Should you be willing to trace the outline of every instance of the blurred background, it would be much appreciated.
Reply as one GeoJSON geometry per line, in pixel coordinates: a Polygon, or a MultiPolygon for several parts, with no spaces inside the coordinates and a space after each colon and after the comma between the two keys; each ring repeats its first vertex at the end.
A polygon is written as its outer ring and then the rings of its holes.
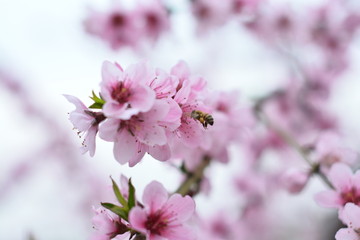
{"type": "MultiPolygon", "coordinates": [[[[190,0],[164,1],[171,10],[171,28],[153,43],[144,44],[139,48],[126,47],[114,50],[104,41],[85,32],[84,23],[91,9],[106,11],[114,3],[110,0],[76,0],[48,1],[0,0],[0,105],[2,110],[0,125],[0,239],[18,240],[23,239],[73,239],[88,239],[92,229],[92,207],[108,197],[109,176],[118,179],[121,173],[131,178],[139,193],[152,179],[160,180],[170,192],[175,190],[181,177],[176,169],[148,157],[134,168],[119,165],[112,156],[112,144],[98,140],[96,153],[93,158],[80,153],[81,142],[67,116],[74,108],[61,94],[75,95],[89,105],[91,90],[98,91],[101,78],[101,65],[104,60],[117,61],[124,67],[142,60],[147,60],[153,66],[168,70],[180,60],[185,60],[193,73],[204,76],[211,89],[228,91],[236,89],[240,91],[239,100],[246,105],[251,105],[254,99],[265,96],[283,85],[289,74],[289,67],[286,61],[272,45],[261,40],[235,18],[220,24],[203,33],[199,33],[197,23],[190,6],[190,0]]],[[[300,195],[291,195],[284,191],[271,200],[273,216],[281,222],[280,239],[304,239],[304,231],[315,239],[329,239],[314,236],[319,232],[325,232],[332,227],[330,219],[336,217],[336,211],[318,207],[313,200],[313,193],[326,188],[320,180],[314,179],[300,195]]],[[[360,92],[360,39],[355,35],[349,48],[348,54],[351,64],[332,88],[332,94],[327,106],[337,116],[344,136],[343,142],[354,149],[359,149],[360,137],[360,113],[359,108],[360,92]]],[[[241,205],[238,198],[230,198],[224,206],[224,197],[235,191],[230,176],[238,176],[246,154],[239,146],[231,149],[232,160],[228,165],[214,164],[207,173],[213,189],[209,195],[197,196],[197,210],[204,216],[211,216],[224,207],[229,210],[233,207],[241,205]]],[[[332,1],[310,0],[276,0],[264,3],[268,15],[285,12],[291,16],[301,16],[297,23],[306,24],[308,10],[332,1]]],[[[351,8],[360,11],[358,4],[347,1],[351,8]]],[[[123,0],[124,4],[130,8],[138,3],[123,0]]],[[[310,50],[305,59],[317,59],[310,50]]],[[[278,157],[269,153],[269,159],[278,157]]]]}

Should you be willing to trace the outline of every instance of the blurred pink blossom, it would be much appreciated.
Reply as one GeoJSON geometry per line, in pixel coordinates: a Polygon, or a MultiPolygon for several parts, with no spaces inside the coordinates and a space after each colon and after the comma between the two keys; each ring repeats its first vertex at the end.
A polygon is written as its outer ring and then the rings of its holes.
{"type": "Polygon", "coordinates": [[[342,209],[346,203],[353,203],[359,206],[360,202],[360,170],[356,171],[353,175],[351,168],[347,165],[343,163],[334,163],[329,171],[328,178],[329,180],[334,187],[334,190],[329,190],[321,192],[315,195],[315,199],[318,204],[325,207],[329,207],[342,209]]]}
{"type": "Polygon", "coordinates": [[[195,208],[195,202],[188,196],[183,197],[179,194],[175,194],[169,197],[167,191],[159,182],[153,181],[145,188],[143,195],[143,200],[144,208],[137,206],[130,211],[129,220],[132,228],[146,235],[147,239],[152,240],[162,239],[167,240],[176,240],[178,239],[187,240],[196,239],[193,231],[189,226],[185,225],[186,221],[193,215],[195,208]]]}
{"type": "Polygon", "coordinates": [[[342,218],[343,222],[347,225],[347,228],[342,228],[338,230],[335,236],[336,240],[360,240],[360,207],[352,203],[347,203],[344,208],[344,209],[342,213],[342,218]]]}

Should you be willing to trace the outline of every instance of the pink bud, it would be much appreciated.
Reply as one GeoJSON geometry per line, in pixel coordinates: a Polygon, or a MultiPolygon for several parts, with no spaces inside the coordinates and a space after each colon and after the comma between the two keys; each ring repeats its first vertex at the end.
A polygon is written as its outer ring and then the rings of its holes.
{"type": "Polygon", "coordinates": [[[309,179],[310,173],[307,171],[296,169],[287,169],[289,170],[285,171],[280,180],[283,187],[289,192],[293,194],[296,194],[301,192],[307,183],[309,179]]]}

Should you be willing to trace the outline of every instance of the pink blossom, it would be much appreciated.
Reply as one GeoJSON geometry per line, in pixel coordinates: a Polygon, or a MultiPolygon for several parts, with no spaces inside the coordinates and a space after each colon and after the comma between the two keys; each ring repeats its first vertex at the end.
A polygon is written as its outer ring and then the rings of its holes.
{"type": "Polygon", "coordinates": [[[165,128],[166,126],[166,131],[173,131],[177,129],[180,125],[180,119],[182,115],[182,111],[178,103],[173,98],[176,93],[176,89],[179,83],[179,79],[175,76],[170,75],[164,71],[160,69],[156,69],[156,75],[154,78],[147,82],[147,84],[150,88],[154,90],[157,99],[162,99],[167,102],[170,108],[168,114],[165,118],[167,122],[163,121],[162,124],[165,128]]]}
{"type": "Polygon", "coordinates": [[[245,239],[244,232],[245,229],[242,228],[242,224],[240,224],[239,220],[234,218],[231,214],[224,209],[218,212],[213,216],[204,218],[205,219],[199,219],[198,225],[201,227],[198,231],[198,239],[215,240],[226,240],[245,239]]]}
{"type": "Polygon", "coordinates": [[[215,120],[215,124],[204,131],[202,139],[202,144],[196,148],[190,148],[185,145],[174,147],[174,155],[183,159],[184,159],[186,167],[190,170],[194,170],[205,156],[209,157],[213,160],[223,163],[227,163],[229,160],[229,155],[228,150],[231,145],[241,140],[249,129],[255,123],[251,113],[250,109],[243,107],[238,104],[238,93],[234,91],[229,93],[221,92],[212,92],[208,93],[204,103],[210,110],[209,112],[215,120]]]}
{"type": "Polygon", "coordinates": [[[103,121],[106,117],[100,112],[96,112],[92,111],[85,106],[79,99],[73,96],[68,95],[64,95],[67,100],[75,105],[76,109],[70,113],[69,118],[75,128],[79,130],[79,133],[83,133],[84,135],[83,145],[82,149],[84,154],[89,151],[90,156],[94,156],[96,146],[95,145],[95,141],[96,135],[98,131],[98,127],[99,123],[103,121]]]}
{"type": "Polygon", "coordinates": [[[168,115],[170,108],[166,101],[162,100],[156,100],[151,110],[147,112],[134,115],[129,120],[113,119],[108,119],[101,124],[99,128],[99,136],[106,141],[114,142],[114,158],[122,164],[129,163],[129,166],[133,166],[139,162],[147,151],[149,153],[155,158],[159,160],[164,161],[170,158],[170,150],[167,144],[167,138],[165,128],[161,125],[161,121],[166,122],[166,118],[168,115]]]}
{"type": "Polygon", "coordinates": [[[233,13],[237,14],[242,13],[245,11],[247,11],[251,12],[255,11],[257,7],[262,0],[232,0],[232,9],[233,13]]]}
{"type": "Polygon", "coordinates": [[[181,147],[181,145],[192,148],[195,148],[199,146],[208,146],[208,143],[204,139],[205,130],[204,129],[200,122],[191,117],[192,111],[199,110],[210,114],[210,109],[205,107],[202,100],[204,97],[205,86],[206,84],[203,78],[191,75],[190,71],[186,63],[181,61],[171,69],[171,75],[172,75],[178,78],[178,84],[174,98],[175,102],[180,106],[182,113],[180,120],[180,126],[174,131],[171,139],[168,140],[171,142],[172,147],[181,147]]]}
{"type": "Polygon", "coordinates": [[[221,26],[225,24],[231,15],[232,9],[232,0],[217,1],[219,0],[193,0],[192,3],[192,11],[195,17],[198,22],[198,31],[201,33],[208,30],[213,27],[221,26]]]}
{"type": "Polygon", "coordinates": [[[128,227],[118,216],[102,207],[101,207],[97,209],[93,208],[95,215],[92,219],[92,222],[96,231],[93,233],[90,239],[93,240],[103,240],[118,239],[116,240],[125,239],[129,239],[130,235],[130,234],[126,232],[128,231],[128,227]]]}
{"type": "Polygon", "coordinates": [[[348,148],[343,147],[343,143],[342,143],[340,138],[336,133],[328,132],[321,135],[316,144],[315,149],[314,157],[316,161],[320,164],[321,170],[325,173],[327,173],[332,165],[337,162],[342,162],[351,165],[355,163],[359,155],[354,151],[348,148]]]}
{"type": "Polygon", "coordinates": [[[315,199],[319,205],[326,207],[330,207],[337,208],[341,209],[345,204],[350,202],[359,205],[360,203],[360,169],[354,175],[350,167],[343,163],[335,163],[331,168],[328,175],[328,179],[334,187],[334,190],[329,190],[321,192],[315,195],[315,199]]]}
{"type": "Polygon", "coordinates": [[[132,228],[146,235],[147,239],[152,240],[158,240],[162,239],[167,240],[188,240],[195,239],[195,235],[191,228],[185,225],[185,222],[193,215],[195,208],[195,202],[188,196],[183,197],[179,194],[175,194],[169,197],[167,191],[159,182],[153,181],[144,189],[143,200],[144,208],[137,206],[132,209],[129,214],[129,221],[132,228]]]}
{"type": "Polygon", "coordinates": [[[168,74],[167,72],[161,69],[156,69],[154,78],[149,80],[147,83],[148,86],[155,91],[156,97],[157,99],[166,98],[172,98],[176,93],[177,88],[181,79],[180,80],[178,76],[168,74]]]}
{"type": "Polygon", "coordinates": [[[147,65],[144,63],[130,66],[125,72],[117,63],[113,64],[107,61],[104,61],[102,69],[101,96],[106,102],[103,107],[104,116],[127,120],[132,116],[141,112],[146,112],[150,110],[154,103],[155,99],[155,92],[145,84],[147,80],[154,77],[147,65]]]}
{"type": "Polygon", "coordinates": [[[138,41],[139,33],[136,28],[136,16],[124,10],[123,6],[114,6],[110,11],[102,12],[91,10],[88,17],[84,22],[85,28],[87,32],[94,35],[99,37],[108,42],[113,49],[118,49],[125,46],[129,46],[136,47],[138,41]]]}
{"type": "Polygon", "coordinates": [[[170,29],[170,23],[169,14],[165,6],[158,0],[152,0],[145,6],[138,6],[134,15],[136,15],[139,21],[138,28],[142,37],[147,38],[154,40],[157,40],[162,33],[170,29]]]}
{"type": "Polygon", "coordinates": [[[305,171],[297,169],[287,169],[281,177],[281,182],[284,188],[289,192],[294,194],[299,193],[301,192],[309,180],[310,176],[311,175],[309,171],[305,171]]]}
{"type": "Polygon", "coordinates": [[[342,212],[342,219],[344,223],[349,227],[345,228],[342,228],[338,230],[335,236],[336,240],[360,240],[360,207],[352,203],[347,203],[344,208],[342,212]]]}

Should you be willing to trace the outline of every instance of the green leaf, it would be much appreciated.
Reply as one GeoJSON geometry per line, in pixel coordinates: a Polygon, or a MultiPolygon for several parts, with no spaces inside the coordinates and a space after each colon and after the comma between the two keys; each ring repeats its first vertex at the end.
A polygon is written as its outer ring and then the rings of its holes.
{"type": "Polygon", "coordinates": [[[103,104],[98,103],[94,103],[90,106],[89,107],[89,108],[94,109],[102,109],[103,105],[103,104]]]}
{"type": "Polygon", "coordinates": [[[112,187],[116,197],[117,197],[117,199],[121,204],[126,211],[129,210],[128,203],[121,193],[118,186],[114,180],[110,177],[112,181],[112,187]]]}
{"type": "Polygon", "coordinates": [[[129,188],[128,205],[130,211],[136,204],[135,191],[135,189],[133,185],[132,186],[131,178],[130,177],[128,184],[129,188]]]}
{"type": "Polygon", "coordinates": [[[95,101],[93,102],[102,103],[104,104],[105,102],[106,101],[102,99],[100,94],[100,97],[97,96],[94,92],[95,91],[92,91],[92,97],[89,97],[93,100],[95,101]]]}
{"type": "Polygon", "coordinates": [[[119,216],[123,219],[127,221],[128,221],[128,211],[125,210],[125,209],[111,203],[101,203],[102,206],[107,209],[111,211],[119,216]]]}
{"type": "Polygon", "coordinates": [[[101,109],[104,104],[105,104],[105,99],[104,101],[101,97],[101,94],[99,98],[94,92],[93,90],[92,92],[92,96],[90,98],[94,101],[94,105],[93,103],[89,108],[92,108],[101,109]]]}

